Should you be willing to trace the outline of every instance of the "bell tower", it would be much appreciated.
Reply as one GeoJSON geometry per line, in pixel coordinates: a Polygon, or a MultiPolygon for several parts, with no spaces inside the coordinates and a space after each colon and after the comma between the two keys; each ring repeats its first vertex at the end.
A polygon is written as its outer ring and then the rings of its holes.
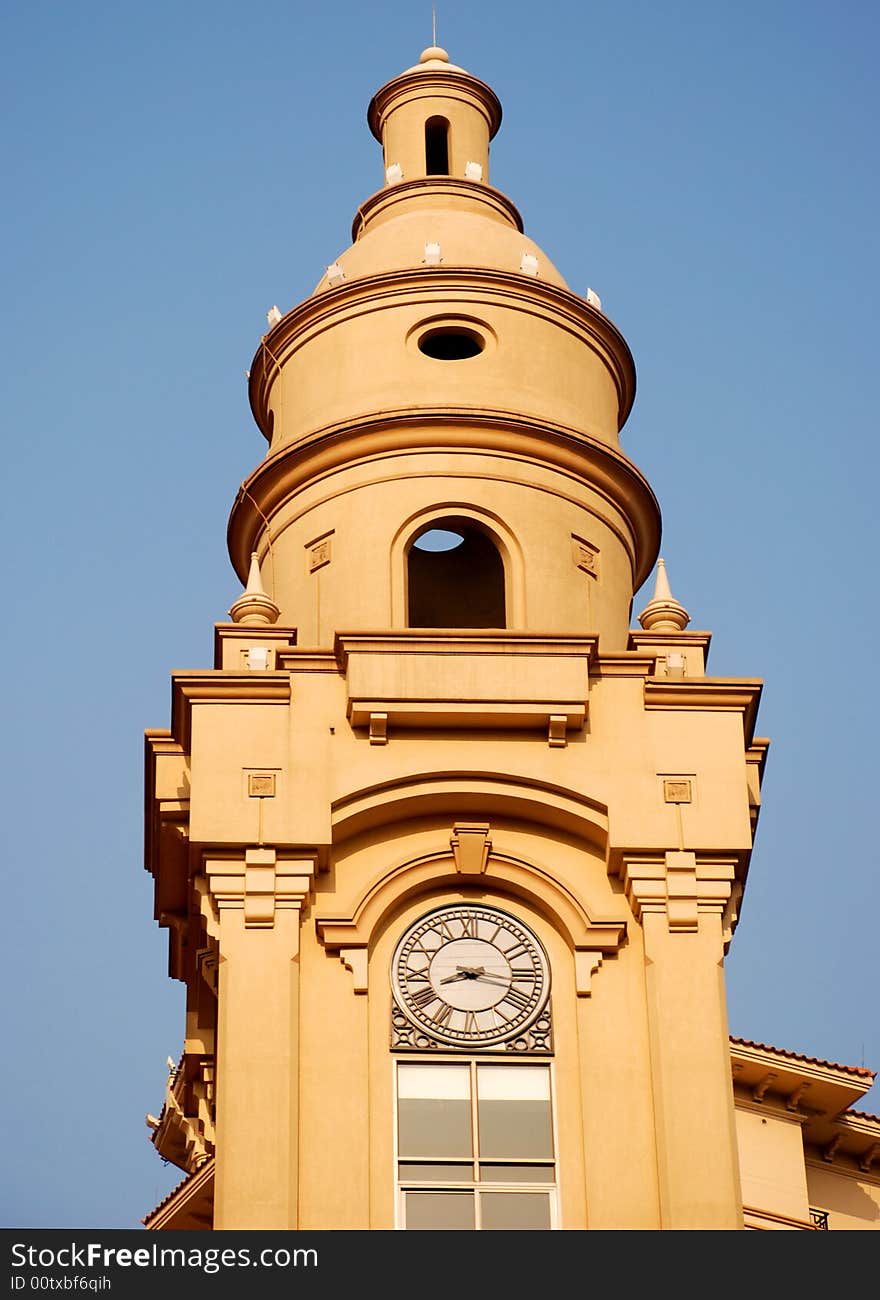
{"type": "Polygon", "coordinates": [[[355,213],[351,245],[331,262],[312,294],[273,323],[249,370],[250,404],[269,451],[238,492],[228,527],[229,554],[245,589],[215,633],[214,669],[173,674],[171,729],[147,733],[147,864],[156,879],[156,918],[169,929],[171,974],[187,984],[186,1038],[152,1140],[186,1174],[182,1185],[146,1218],[148,1228],[734,1228],[743,1226],[723,970],[748,865],[767,743],[753,736],[760,683],[705,675],[710,634],[691,630],[660,560],[654,596],[631,631],[632,599],[657,562],[661,514],[648,482],[619,446],[636,388],[628,345],[594,294],[578,295],[527,235],[514,203],[490,184],[490,144],[502,121],[496,94],[435,46],[373,96],[367,121],[382,150],[379,188],[355,213]]]}

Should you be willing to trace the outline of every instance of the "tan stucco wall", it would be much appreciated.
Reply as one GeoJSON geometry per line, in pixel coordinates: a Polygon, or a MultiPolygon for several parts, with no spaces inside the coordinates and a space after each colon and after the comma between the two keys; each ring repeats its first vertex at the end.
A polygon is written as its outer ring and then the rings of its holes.
{"type": "Polygon", "coordinates": [[[854,1169],[845,1172],[809,1161],[806,1166],[806,1176],[811,1206],[829,1212],[829,1230],[880,1230],[880,1185],[876,1177],[870,1179],[859,1175],[854,1169]]]}
{"type": "Polygon", "coordinates": [[[755,1209],[805,1222],[809,1219],[809,1205],[804,1160],[801,1124],[796,1117],[783,1115],[776,1111],[747,1110],[738,1105],[736,1112],[736,1124],[744,1204],[755,1209]]]}

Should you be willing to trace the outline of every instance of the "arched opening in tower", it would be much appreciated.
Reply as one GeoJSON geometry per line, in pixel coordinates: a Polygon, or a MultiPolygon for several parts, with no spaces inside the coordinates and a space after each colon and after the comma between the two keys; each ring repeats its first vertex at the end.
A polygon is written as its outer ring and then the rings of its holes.
{"type": "Polygon", "coordinates": [[[408,622],[410,627],[501,628],[506,627],[505,582],[504,564],[498,549],[489,536],[465,519],[445,519],[436,522],[414,540],[408,552],[408,622]]]}
{"type": "Polygon", "coordinates": [[[425,139],[426,171],[428,175],[449,175],[449,121],[442,117],[437,116],[427,119],[425,126],[425,139]]]}

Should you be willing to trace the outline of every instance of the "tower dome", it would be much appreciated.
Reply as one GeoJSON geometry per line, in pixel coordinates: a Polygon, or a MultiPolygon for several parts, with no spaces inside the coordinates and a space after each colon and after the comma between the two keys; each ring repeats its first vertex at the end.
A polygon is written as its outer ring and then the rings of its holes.
{"type": "Polygon", "coordinates": [[[618,435],[634,401],[635,371],[627,341],[597,305],[572,291],[541,249],[525,236],[517,208],[489,182],[489,146],[501,122],[501,105],[490,87],[431,46],[418,63],[383,85],[370,102],[367,121],[383,152],[383,185],[357,209],[351,245],[333,259],[312,295],[279,319],[261,342],[250,371],[251,409],[270,446],[267,459],[242,487],[229,523],[232,560],[244,581],[253,551],[274,580],[272,598],[310,644],[326,644],[340,628],[413,627],[410,553],[425,531],[444,522],[472,540],[448,568],[450,582],[460,587],[478,534],[497,553],[504,598],[477,600],[481,615],[441,603],[431,616],[438,626],[489,626],[564,634],[598,632],[608,644],[625,647],[633,592],[651,571],[659,543],[659,508],[645,479],[620,450],[618,435]],[[324,538],[334,557],[316,580],[302,554],[324,538]]]}

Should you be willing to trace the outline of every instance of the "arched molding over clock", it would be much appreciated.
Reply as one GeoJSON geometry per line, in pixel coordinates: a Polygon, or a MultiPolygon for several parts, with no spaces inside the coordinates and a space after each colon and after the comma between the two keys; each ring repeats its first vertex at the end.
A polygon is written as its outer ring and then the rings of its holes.
{"type": "Polygon", "coordinates": [[[333,842],[337,847],[350,837],[416,817],[448,817],[453,821],[511,818],[577,837],[604,859],[608,842],[608,808],[598,801],[547,782],[511,774],[454,771],[434,773],[424,777],[403,777],[360,788],[333,803],[331,811],[333,842]]]}
{"type": "MultiPolygon", "coordinates": [[[[353,972],[355,992],[367,992],[366,962],[369,952],[389,925],[394,924],[402,909],[417,901],[462,896],[473,877],[464,877],[457,869],[452,851],[413,858],[392,867],[363,891],[347,916],[316,916],[316,929],[325,948],[338,953],[345,966],[353,972]]],[[[574,954],[577,991],[580,996],[590,995],[590,977],[598,967],[604,954],[617,952],[626,938],[625,919],[591,917],[583,901],[539,864],[493,850],[479,879],[479,892],[489,891],[532,909],[557,930],[574,954]]],[[[449,839],[453,838],[454,826],[449,827],[449,839]]]]}

